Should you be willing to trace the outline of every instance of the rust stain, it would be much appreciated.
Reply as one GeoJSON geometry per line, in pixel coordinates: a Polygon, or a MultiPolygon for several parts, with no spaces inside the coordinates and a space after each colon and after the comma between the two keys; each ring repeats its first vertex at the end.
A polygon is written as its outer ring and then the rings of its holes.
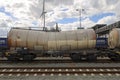
{"type": "Polygon", "coordinates": [[[95,32],[92,32],[93,38],[93,40],[96,40],[96,36],[95,32]]]}
{"type": "Polygon", "coordinates": [[[10,41],[12,41],[9,37],[8,40],[8,46],[11,47],[12,42],[10,41]]]}
{"type": "Polygon", "coordinates": [[[113,35],[114,39],[113,37],[116,47],[118,42],[119,38],[118,40],[119,34],[117,30],[116,29],[113,35]]]}

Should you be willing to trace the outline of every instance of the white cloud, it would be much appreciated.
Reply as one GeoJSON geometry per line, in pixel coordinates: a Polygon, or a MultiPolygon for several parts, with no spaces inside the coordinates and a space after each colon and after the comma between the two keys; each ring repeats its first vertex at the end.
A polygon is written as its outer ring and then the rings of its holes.
{"type": "Polygon", "coordinates": [[[111,24],[118,21],[118,19],[114,16],[108,16],[106,17],[105,17],[101,19],[96,23],[100,24],[111,24]]]}
{"type": "Polygon", "coordinates": [[[92,21],[88,18],[86,18],[82,23],[83,27],[85,28],[89,28],[95,25],[95,22],[92,21]]]}
{"type": "MultiPolygon", "coordinates": [[[[110,12],[115,14],[115,16],[108,16],[101,19],[97,22],[98,23],[110,24],[112,22],[116,22],[114,21],[120,20],[120,12],[119,8],[120,2],[119,0],[46,0],[45,8],[47,12],[46,17],[46,26],[50,27],[55,25],[56,21],[65,18],[78,18],[79,16],[78,11],[77,13],[76,9],[81,8],[85,9],[85,12],[82,13],[82,17],[87,17],[82,22],[83,27],[91,27],[96,24],[95,22],[92,21],[88,18],[96,14],[102,13],[104,12],[108,13],[110,12]],[[64,10],[65,9],[67,10],[64,10]]],[[[41,26],[42,19],[40,20],[39,20],[42,10],[42,0],[1,0],[0,3],[0,7],[5,7],[5,11],[10,13],[11,14],[18,19],[16,20],[15,20],[5,14],[1,12],[0,13],[0,24],[3,25],[3,23],[8,25],[9,26],[13,25],[18,27],[19,26],[27,26],[25,27],[32,26],[41,26]],[[37,24],[35,25],[31,23],[35,21],[36,21],[37,24]]],[[[79,22],[78,21],[76,22],[64,24],[60,24],[60,26],[69,27],[77,27],[79,26],[79,22]]]]}

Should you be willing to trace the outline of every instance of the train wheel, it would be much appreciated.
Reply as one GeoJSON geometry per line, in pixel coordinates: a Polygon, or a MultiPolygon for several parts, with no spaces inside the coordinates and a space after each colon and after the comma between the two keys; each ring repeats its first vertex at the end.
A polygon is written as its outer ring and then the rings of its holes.
{"type": "Polygon", "coordinates": [[[35,57],[35,55],[23,55],[23,61],[33,61],[33,60],[35,57]]]}
{"type": "Polygon", "coordinates": [[[113,61],[120,61],[120,57],[111,57],[110,59],[113,61]]]}
{"type": "Polygon", "coordinates": [[[97,59],[97,57],[96,56],[92,54],[93,55],[88,55],[86,59],[88,60],[86,61],[96,61],[97,59]]]}
{"type": "Polygon", "coordinates": [[[13,55],[9,55],[11,56],[7,56],[8,61],[19,61],[20,60],[17,56],[13,55]]]}
{"type": "Polygon", "coordinates": [[[107,56],[113,61],[120,61],[120,55],[114,53],[113,55],[112,53],[107,56]]]}
{"type": "Polygon", "coordinates": [[[79,62],[81,59],[80,55],[76,53],[75,54],[71,54],[70,56],[73,61],[75,62],[79,62]]]}

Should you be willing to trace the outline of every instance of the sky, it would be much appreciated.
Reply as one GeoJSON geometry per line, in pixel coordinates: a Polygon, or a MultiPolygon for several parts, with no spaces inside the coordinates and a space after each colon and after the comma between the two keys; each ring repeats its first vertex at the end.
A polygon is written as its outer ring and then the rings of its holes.
{"type": "MultiPolygon", "coordinates": [[[[80,16],[79,11],[76,11],[76,9],[82,10],[81,11],[81,27],[88,28],[89,28],[97,24],[106,24],[108,25],[120,20],[120,7],[119,9],[120,4],[120,0],[45,0],[46,22],[45,26],[49,28],[54,27],[55,27],[56,23],[58,23],[58,26],[63,30],[73,30],[78,28],[76,27],[80,27],[80,22],[79,20],[80,16]]],[[[43,27],[43,17],[40,17],[41,13],[42,15],[43,4],[43,0],[0,0],[0,28],[3,28],[4,26],[4,30],[5,30],[10,27],[43,27]]]]}

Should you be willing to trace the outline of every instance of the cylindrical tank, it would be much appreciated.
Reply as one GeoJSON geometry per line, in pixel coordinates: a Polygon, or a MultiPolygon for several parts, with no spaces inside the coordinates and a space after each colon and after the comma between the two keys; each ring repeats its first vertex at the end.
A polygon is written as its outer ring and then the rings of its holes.
{"type": "Polygon", "coordinates": [[[32,50],[36,50],[34,49],[41,50],[49,51],[53,50],[55,51],[68,50],[76,50],[87,49],[94,48],[96,44],[96,35],[93,29],[82,29],[69,31],[53,32],[47,32],[36,30],[22,29],[12,28],[9,33],[8,36],[8,42],[10,47],[25,47],[32,50]]]}
{"type": "Polygon", "coordinates": [[[111,30],[109,34],[108,40],[108,44],[110,48],[120,48],[120,29],[119,28],[115,28],[111,30]]]}

